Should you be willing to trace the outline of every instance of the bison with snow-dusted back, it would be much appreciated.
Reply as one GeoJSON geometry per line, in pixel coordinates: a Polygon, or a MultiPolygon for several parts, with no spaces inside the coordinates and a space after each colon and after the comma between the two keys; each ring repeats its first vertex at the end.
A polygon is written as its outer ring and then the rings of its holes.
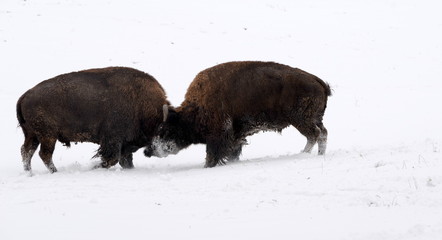
{"type": "Polygon", "coordinates": [[[25,171],[31,171],[31,159],[38,146],[40,145],[39,155],[50,172],[57,172],[52,160],[52,156],[57,140],[69,147],[71,142],[92,142],[100,145],[97,154],[103,160],[97,167],[109,168],[119,162],[123,168],[133,168],[132,153],[142,147],[149,146],[156,129],[163,119],[162,105],[169,105],[165,92],[159,83],[150,75],[135,69],[120,67],[100,68],[64,74],[42,82],[22,95],[17,102],[17,115],[19,123],[25,136],[25,140],[21,150],[22,158],[25,171]]]}
{"type": "Polygon", "coordinates": [[[299,69],[272,62],[229,62],[212,67],[199,73],[189,87],[183,103],[176,109],[165,105],[163,109],[164,113],[164,121],[158,129],[158,137],[154,138],[152,146],[144,151],[146,155],[165,156],[169,154],[175,154],[180,150],[187,147],[191,144],[206,143],[206,160],[205,167],[213,167],[227,160],[237,160],[242,151],[242,147],[246,142],[245,138],[260,131],[279,131],[291,125],[298,129],[308,140],[303,152],[310,152],[317,141],[319,146],[318,154],[324,154],[326,150],[327,131],[322,122],[328,98],[331,94],[330,86],[317,77],[299,69]]]}

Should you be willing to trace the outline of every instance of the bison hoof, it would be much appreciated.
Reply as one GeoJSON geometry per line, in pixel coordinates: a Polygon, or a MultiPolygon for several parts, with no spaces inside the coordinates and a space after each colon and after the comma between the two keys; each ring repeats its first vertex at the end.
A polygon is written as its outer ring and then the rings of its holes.
{"type": "Polygon", "coordinates": [[[235,162],[239,161],[240,158],[238,157],[231,157],[226,160],[230,162],[235,162]]]}
{"type": "Polygon", "coordinates": [[[93,169],[103,168],[101,161],[100,163],[95,163],[92,168],[93,169]]]}
{"type": "Polygon", "coordinates": [[[97,163],[94,165],[92,169],[105,168],[109,168],[111,167],[108,162],[104,161],[103,162],[97,163]]]}
{"type": "Polygon", "coordinates": [[[52,162],[48,164],[45,164],[50,173],[54,173],[57,172],[57,169],[53,163],[52,162]]]}
{"type": "Polygon", "coordinates": [[[224,165],[227,163],[223,160],[219,160],[217,161],[206,161],[205,166],[203,167],[207,168],[211,168],[214,167],[218,165],[224,165]]]}
{"type": "Polygon", "coordinates": [[[127,169],[133,169],[134,167],[133,162],[131,161],[120,161],[119,163],[122,168],[127,169]]]}
{"type": "Polygon", "coordinates": [[[208,163],[207,162],[204,166],[204,168],[211,168],[216,166],[216,164],[208,163]]]}
{"type": "Polygon", "coordinates": [[[106,161],[104,162],[102,162],[101,165],[102,168],[109,168],[110,166],[110,164],[106,161]]]}

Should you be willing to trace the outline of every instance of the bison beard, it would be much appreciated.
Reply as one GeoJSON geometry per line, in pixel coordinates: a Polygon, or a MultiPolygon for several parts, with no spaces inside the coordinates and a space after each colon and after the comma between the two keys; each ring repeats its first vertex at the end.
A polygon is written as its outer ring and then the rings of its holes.
{"type": "Polygon", "coordinates": [[[327,131],[322,122],[328,98],[331,94],[330,86],[317,77],[299,69],[272,62],[229,62],[209,68],[199,73],[189,87],[183,102],[179,108],[163,107],[164,121],[160,126],[157,134],[159,144],[152,145],[147,154],[156,156],[174,153],[193,144],[206,144],[206,160],[205,167],[213,167],[226,161],[237,161],[247,137],[261,131],[280,131],[289,126],[295,126],[307,139],[307,143],[303,151],[309,153],[317,142],[319,155],[326,154],[327,131]]]}
{"type": "Polygon", "coordinates": [[[26,139],[21,149],[24,171],[31,171],[31,158],[40,144],[39,155],[50,172],[57,172],[52,160],[52,156],[57,140],[69,147],[71,142],[92,142],[100,145],[95,157],[101,157],[101,163],[95,167],[109,168],[119,162],[123,168],[133,168],[132,153],[145,146],[150,146],[154,132],[162,120],[162,105],[169,105],[164,91],[160,84],[150,75],[135,69],[120,67],[100,68],[64,74],[42,82],[22,95],[17,103],[17,117],[26,139]]]}

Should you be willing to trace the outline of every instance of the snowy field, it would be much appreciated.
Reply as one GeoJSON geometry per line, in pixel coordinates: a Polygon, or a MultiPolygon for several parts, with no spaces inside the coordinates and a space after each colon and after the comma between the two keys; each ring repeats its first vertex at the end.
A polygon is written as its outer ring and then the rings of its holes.
{"type": "Polygon", "coordinates": [[[442,95],[442,22],[440,1],[284,0],[162,1],[66,0],[1,0],[0,7],[0,147],[2,155],[0,163],[0,239],[320,239],[375,240],[442,239],[442,95]],[[301,68],[329,82],[334,90],[324,117],[324,123],[329,131],[328,153],[323,157],[316,154],[299,154],[306,141],[294,128],[285,129],[282,134],[261,133],[249,138],[240,162],[204,170],[205,147],[201,145],[191,147],[174,156],[163,159],[144,157],[141,150],[134,157],[135,170],[123,170],[118,166],[108,169],[91,170],[97,145],[87,143],[74,145],[69,150],[58,144],[53,159],[60,172],[50,175],[36,153],[32,162],[33,177],[24,174],[19,150],[24,138],[16,120],[15,105],[20,95],[41,81],[63,73],[91,68],[114,66],[134,67],[153,75],[164,87],[173,105],[179,105],[190,82],[199,71],[217,64],[235,60],[253,60],[274,61],[301,68]]]}

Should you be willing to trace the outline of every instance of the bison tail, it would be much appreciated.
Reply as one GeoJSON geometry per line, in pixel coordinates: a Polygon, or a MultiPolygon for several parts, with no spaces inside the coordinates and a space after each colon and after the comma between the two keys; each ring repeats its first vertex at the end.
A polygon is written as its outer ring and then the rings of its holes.
{"type": "Polygon", "coordinates": [[[328,96],[332,96],[332,92],[331,88],[329,84],[324,82],[324,88],[326,91],[326,95],[328,96]]]}
{"type": "Polygon", "coordinates": [[[23,94],[19,99],[16,106],[17,118],[20,126],[24,124],[25,122],[25,120],[22,113],[22,109],[21,107],[24,96],[23,94]]]}
{"type": "Polygon", "coordinates": [[[327,96],[331,96],[332,95],[332,91],[330,85],[319,78],[317,78],[317,81],[321,84],[324,89],[327,96]]]}

